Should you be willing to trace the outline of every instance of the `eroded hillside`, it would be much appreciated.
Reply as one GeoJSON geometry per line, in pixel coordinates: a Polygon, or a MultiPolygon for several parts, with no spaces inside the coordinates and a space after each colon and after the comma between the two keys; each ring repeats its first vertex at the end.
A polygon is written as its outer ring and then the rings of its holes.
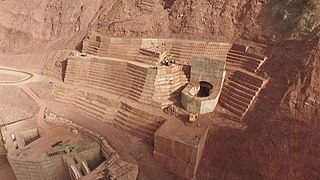
{"type": "Polygon", "coordinates": [[[24,52],[26,46],[31,46],[37,43],[47,42],[59,38],[70,36],[80,31],[95,30],[103,34],[123,36],[188,36],[208,38],[209,37],[222,37],[226,39],[245,39],[260,43],[273,42],[279,39],[291,37],[297,37],[308,34],[316,30],[320,23],[319,2],[316,0],[287,0],[283,1],[273,0],[238,0],[224,1],[202,0],[197,1],[185,0],[168,0],[164,1],[154,0],[92,0],[75,1],[49,0],[41,1],[37,0],[29,1],[4,1],[0,2],[1,12],[0,37],[2,38],[0,45],[2,52],[24,52]]]}
{"type": "MultiPolygon", "coordinates": [[[[320,138],[320,110],[320,82],[318,78],[320,71],[320,2],[316,0],[232,0],[226,1],[218,0],[168,0],[164,1],[154,0],[83,0],[79,1],[65,0],[6,0],[0,2],[0,13],[1,17],[0,26],[0,52],[15,54],[35,53],[39,51],[50,51],[58,49],[77,49],[79,43],[88,31],[97,31],[103,35],[126,36],[162,37],[209,38],[214,39],[218,37],[227,41],[238,41],[253,44],[257,48],[252,50],[270,57],[262,68],[263,76],[270,77],[270,82],[261,94],[255,108],[246,119],[249,128],[244,132],[230,128],[212,129],[198,174],[198,179],[315,179],[319,177],[320,148],[319,144],[320,138]]],[[[0,60],[8,61],[7,57],[0,60]]],[[[14,66],[14,61],[9,63],[14,66]]]]}
{"type": "Polygon", "coordinates": [[[1,39],[0,47],[2,52],[12,52],[29,53],[25,50],[30,46],[33,46],[39,44],[70,36],[80,31],[86,31],[91,20],[100,6],[101,0],[91,1],[92,0],[83,1],[76,1],[48,0],[42,1],[36,0],[30,1],[24,0],[22,1],[0,1],[1,15],[0,35],[1,39]]]}

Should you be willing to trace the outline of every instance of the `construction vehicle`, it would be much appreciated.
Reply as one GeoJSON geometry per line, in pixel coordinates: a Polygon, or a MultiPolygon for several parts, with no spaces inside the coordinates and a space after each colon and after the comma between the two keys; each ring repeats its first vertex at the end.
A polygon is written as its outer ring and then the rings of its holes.
{"type": "Polygon", "coordinates": [[[64,142],[60,141],[59,141],[52,145],[53,150],[48,152],[49,153],[47,153],[49,157],[57,155],[61,153],[61,152],[68,153],[69,153],[73,150],[70,147],[70,141],[68,140],[64,142]]]}
{"type": "Polygon", "coordinates": [[[198,114],[196,112],[195,114],[191,113],[189,116],[189,122],[192,123],[196,122],[197,118],[198,118],[198,114]]]}
{"type": "Polygon", "coordinates": [[[177,109],[172,105],[169,106],[165,108],[164,107],[164,112],[169,115],[172,116],[176,115],[177,111],[177,109]]]}

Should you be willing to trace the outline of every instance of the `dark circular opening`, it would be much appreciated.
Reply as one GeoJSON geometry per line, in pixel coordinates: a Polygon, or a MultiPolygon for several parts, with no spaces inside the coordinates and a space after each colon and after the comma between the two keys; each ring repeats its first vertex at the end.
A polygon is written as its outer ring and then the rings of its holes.
{"type": "Polygon", "coordinates": [[[208,82],[202,81],[200,83],[200,89],[197,94],[198,97],[205,97],[209,96],[213,87],[213,85],[208,82]]]}

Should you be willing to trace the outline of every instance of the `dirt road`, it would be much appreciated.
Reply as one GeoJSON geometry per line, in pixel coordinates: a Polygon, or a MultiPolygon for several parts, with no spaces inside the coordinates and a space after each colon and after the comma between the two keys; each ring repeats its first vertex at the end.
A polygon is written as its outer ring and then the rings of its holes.
{"type": "Polygon", "coordinates": [[[0,65],[0,74],[5,74],[20,77],[22,77],[18,80],[16,80],[0,81],[0,85],[17,85],[22,84],[33,78],[34,74],[27,72],[17,70],[9,68],[1,67],[0,65]]]}
{"type": "Polygon", "coordinates": [[[29,82],[33,82],[38,80],[42,80],[42,78],[38,78],[41,76],[35,74],[18,70],[10,68],[0,66],[0,73],[5,74],[21,77],[22,78],[14,81],[0,81],[0,86],[3,85],[11,85],[20,87],[29,97],[36,101],[40,108],[38,115],[37,121],[41,128],[43,128],[45,131],[47,128],[42,120],[43,120],[45,108],[45,105],[41,99],[25,85],[29,83],[29,82]]]}

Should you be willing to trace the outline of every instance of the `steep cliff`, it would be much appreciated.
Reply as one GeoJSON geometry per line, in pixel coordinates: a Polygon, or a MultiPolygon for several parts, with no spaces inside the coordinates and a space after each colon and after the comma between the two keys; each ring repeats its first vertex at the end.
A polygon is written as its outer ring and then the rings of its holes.
{"type": "Polygon", "coordinates": [[[19,1],[15,0],[11,1],[0,1],[1,14],[0,33],[0,49],[4,52],[24,52],[25,47],[66,37],[73,35],[80,31],[95,30],[103,34],[122,36],[185,36],[192,35],[198,37],[223,37],[230,40],[235,39],[244,39],[260,43],[268,43],[277,41],[284,38],[297,37],[308,34],[316,30],[320,23],[320,15],[319,11],[320,3],[316,0],[286,0],[282,1],[274,0],[234,0],[228,1],[200,0],[196,1],[188,0],[168,0],[164,1],[158,0],[84,0],[80,1],[64,0],[46,0],[42,1],[36,0],[29,1],[25,0],[19,1]]]}
{"type": "Polygon", "coordinates": [[[212,129],[210,134],[197,177],[201,179],[285,179],[289,180],[294,179],[317,179],[320,175],[318,168],[320,168],[320,147],[318,142],[320,141],[319,95],[320,89],[318,78],[319,74],[319,57],[320,53],[319,48],[320,43],[318,35],[312,35],[299,40],[284,40],[264,49],[264,54],[268,54],[269,58],[267,63],[261,68],[270,76],[271,80],[267,87],[262,91],[255,108],[246,119],[247,129],[243,130],[235,129],[226,127],[222,128],[212,129]]]}
{"type": "Polygon", "coordinates": [[[7,65],[21,64],[26,59],[33,59],[27,61],[32,66],[49,70],[56,69],[55,62],[66,55],[55,54],[60,51],[48,52],[55,50],[71,50],[76,49],[87,31],[93,30],[105,35],[126,36],[171,36],[203,38],[212,38],[219,37],[231,41],[245,41],[257,47],[249,50],[264,54],[269,57],[261,70],[271,79],[267,87],[261,92],[254,111],[250,113],[246,119],[247,129],[243,130],[228,128],[219,128],[211,130],[197,177],[202,179],[319,179],[320,160],[319,156],[320,152],[320,122],[320,82],[318,78],[320,71],[320,0],[196,0],[78,0],[5,0],[0,2],[0,51],[7,54],[1,55],[0,61],[6,61],[7,65]],[[27,55],[9,56],[8,54],[31,54],[27,55]],[[41,61],[42,57],[56,57],[41,61]]]}
{"type": "Polygon", "coordinates": [[[3,52],[25,52],[26,47],[46,42],[60,38],[67,37],[79,31],[87,30],[91,20],[100,6],[101,0],[97,0],[91,1],[92,0],[76,1],[68,0],[64,1],[60,0],[31,0],[20,0],[18,1],[0,1],[0,15],[1,13],[0,28],[0,50],[3,52]]]}

